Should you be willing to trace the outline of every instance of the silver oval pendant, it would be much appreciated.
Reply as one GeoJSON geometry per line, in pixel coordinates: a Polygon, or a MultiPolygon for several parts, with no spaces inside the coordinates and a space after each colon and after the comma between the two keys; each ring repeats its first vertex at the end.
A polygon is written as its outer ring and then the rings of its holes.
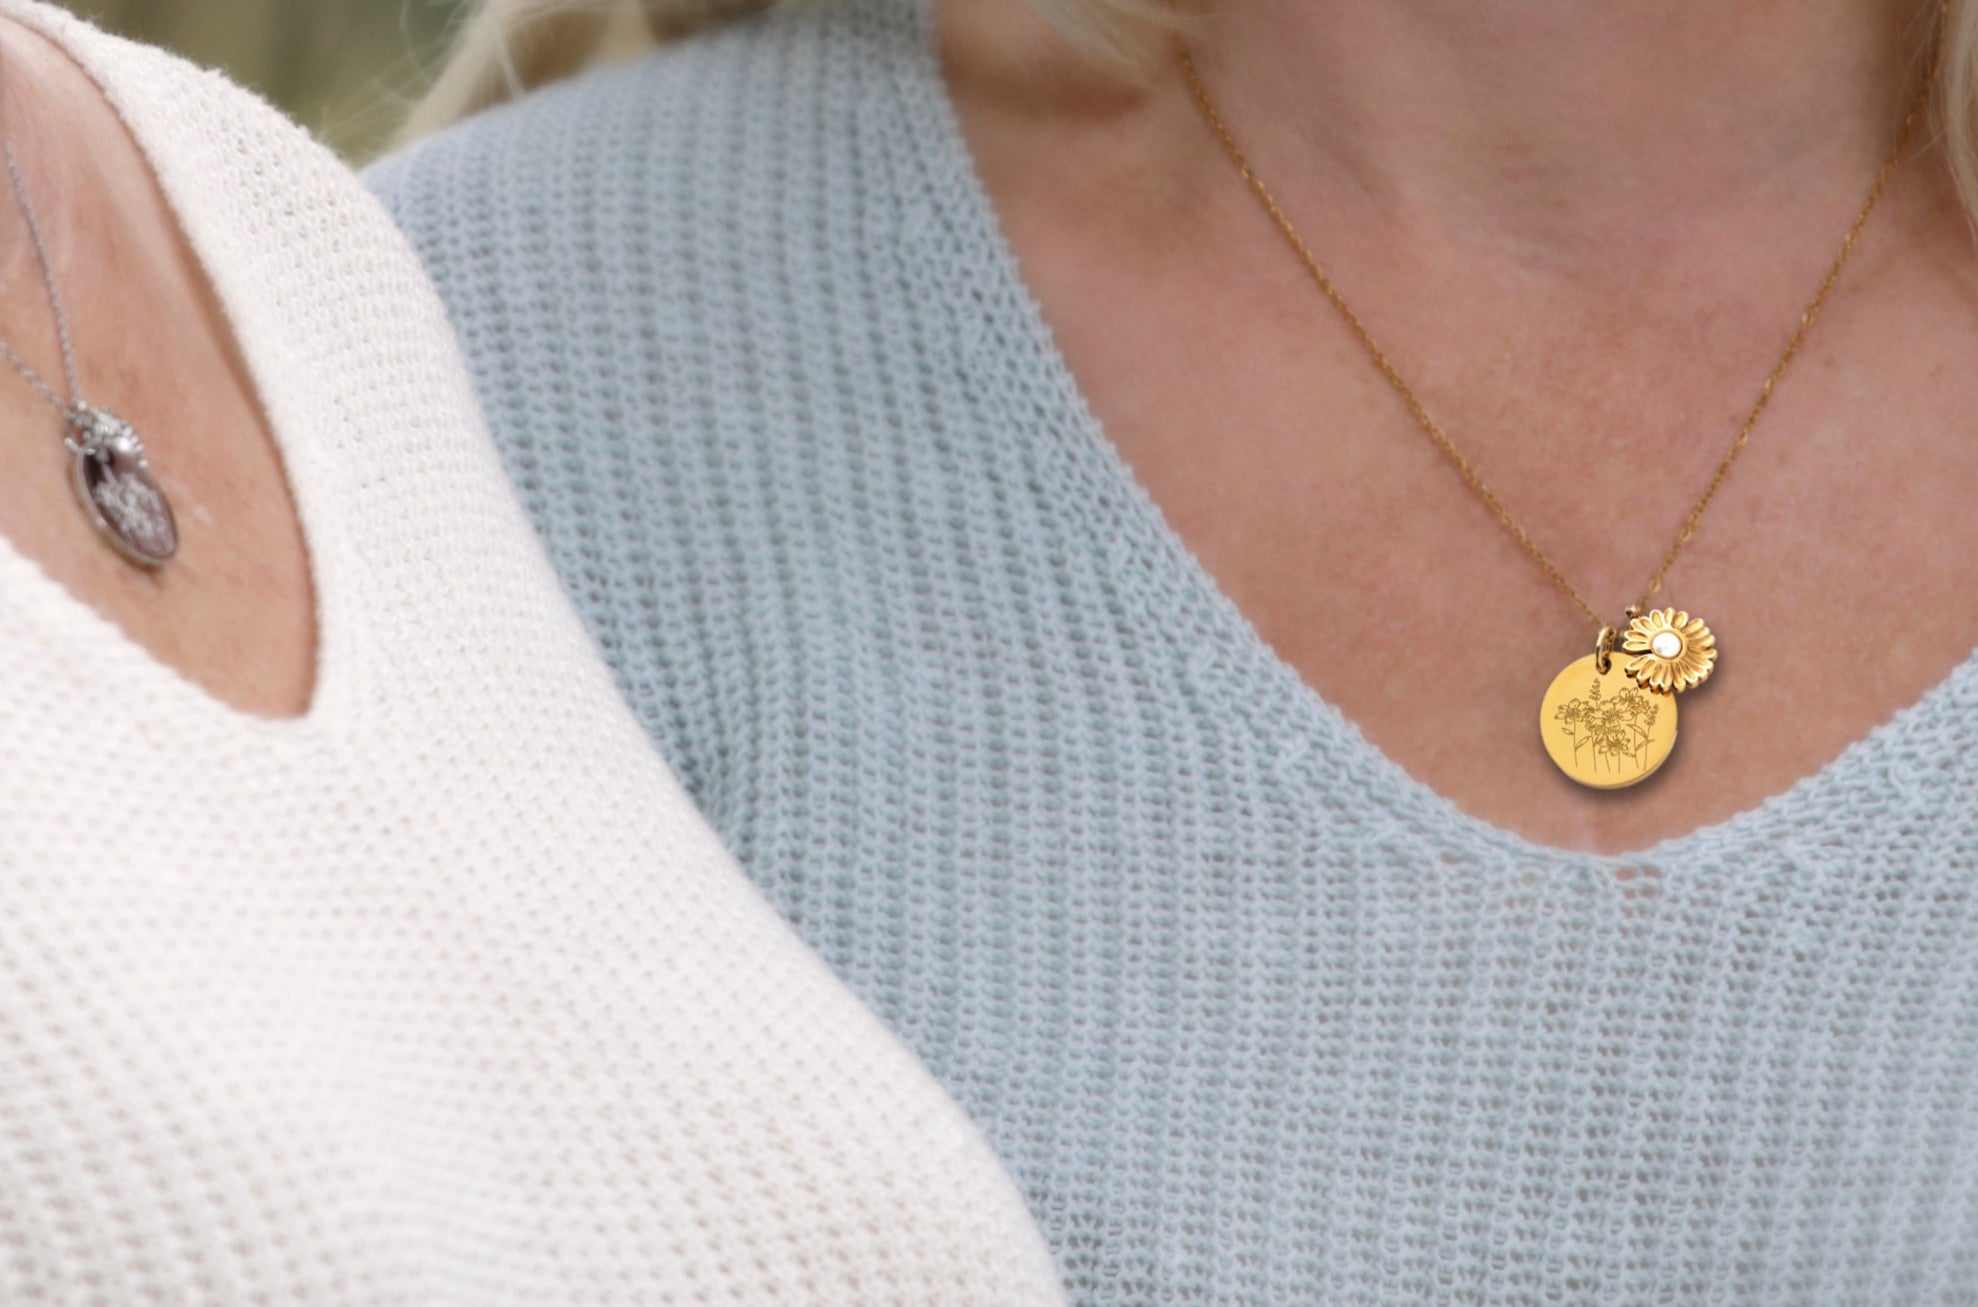
{"type": "Polygon", "coordinates": [[[73,417],[75,436],[69,443],[74,456],[72,479],[76,492],[95,526],[121,555],[138,566],[155,569],[172,560],[179,546],[175,519],[167,497],[150,472],[141,441],[127,423],[101,410],[81,409],[73,417]]]}

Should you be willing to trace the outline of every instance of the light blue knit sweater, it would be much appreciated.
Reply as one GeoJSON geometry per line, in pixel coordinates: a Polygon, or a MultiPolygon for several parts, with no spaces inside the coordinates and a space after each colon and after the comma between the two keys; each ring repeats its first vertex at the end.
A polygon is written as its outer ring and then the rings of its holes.
{"type": "Polygon", "coordinates": [[[1978,1302],[1978,665],[1969,665],[1816,777],[1744,816],[1629,859],[1559,854],[1470,819],[1404,775],[1267,650],[1167,529],[1093,424],[1016,273],[955,128],[922,16],[905,0],[844,0],[738,26],[491,114],[373,172],[452,305],[507,461],[576,598],[656,740],[773,901],[906,1039],[986,1129],[1025,1190],[1080,1304],[1724,1303],[1785,1305],[1978,1302]]]}

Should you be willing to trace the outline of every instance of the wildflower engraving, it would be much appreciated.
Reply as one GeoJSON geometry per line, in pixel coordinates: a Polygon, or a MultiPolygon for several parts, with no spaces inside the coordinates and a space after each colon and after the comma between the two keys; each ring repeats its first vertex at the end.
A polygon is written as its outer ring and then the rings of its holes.
{"type": "Polygon", "coordinates": [[[127,560],[147,568],[160,567],[175,555],[179,544],[176,523],[168,498],[151,473],[143,442],[127,422],[102,410],[79,405],[69,414],[72,432],[67,444],[74,455],[73,484],[102,534],[127,560]]]}
{"type": "Polygon", "coordinates": [[[144,476],[121,474],[114,468],[92,486],[92,497],[106,519],[137,550],[148,557],[170,557],[176,547],[176,536],[163,495],[144,476]]]}
{"type": "Polygon", "coordinates": [[[1634,686],[1603,699],[1601,678],[1595,675],[1586,694],[1558,705],[1553,716],[1572,743],[1574,763],[1606,771],[1630,768],[1636,775],[1645,775],[1649,767],[1648,756],[1660,707],[1652,694],[1634,686]]]}
{"type": "Polygon", "coordinates": [[[1597,655],[1587,655],[1567,667],[1554,680],[1541,704],[1539,725],[1544,745],[1555,764],[1573,780],[1595,788],[1622,788],[1645,779],[1664,763],[1675,743],[1678,710],[1675,696],[1644,688],[1625,672],[1620,657],[1613,657],[1604,671],[1597,655]]]}

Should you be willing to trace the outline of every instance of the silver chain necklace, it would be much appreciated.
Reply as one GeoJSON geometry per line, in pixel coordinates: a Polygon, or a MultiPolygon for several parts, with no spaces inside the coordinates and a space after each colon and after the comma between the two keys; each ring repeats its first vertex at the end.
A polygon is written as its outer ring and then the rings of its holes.
{"type": "Polygon", "coordinates": [[[83,398],[68,322],[49,253],[11,141],[1,144],[12,190],[23,216],[42,274],[53,315],[69,397],[65,400],[5,341],[0,339],[0,357],[63,417],[64,445],[73,458],[71,482],[89,518],[106,541],[127,561],[147,569],[159,569],[175,555],[179,544],[175,518],[165,493],[151,473],[142,440],[128,423],[107,410],[88,404],[83,398]]]}

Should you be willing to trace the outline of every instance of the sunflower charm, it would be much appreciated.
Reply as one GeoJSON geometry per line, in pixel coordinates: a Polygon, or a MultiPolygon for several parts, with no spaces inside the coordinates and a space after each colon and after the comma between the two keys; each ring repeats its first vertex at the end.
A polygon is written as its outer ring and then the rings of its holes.
{"type": "Polygon", "coordinates": [[[1633,656],[1622,669],[1639,687],[1661,694],[1680,692],[1701,684],[1712,673],[1717,657],[1714,636],[1703,622],[1675,609],[1662,609],[1633,618],[1621,644],[1622,651],[1633,656]]]}

